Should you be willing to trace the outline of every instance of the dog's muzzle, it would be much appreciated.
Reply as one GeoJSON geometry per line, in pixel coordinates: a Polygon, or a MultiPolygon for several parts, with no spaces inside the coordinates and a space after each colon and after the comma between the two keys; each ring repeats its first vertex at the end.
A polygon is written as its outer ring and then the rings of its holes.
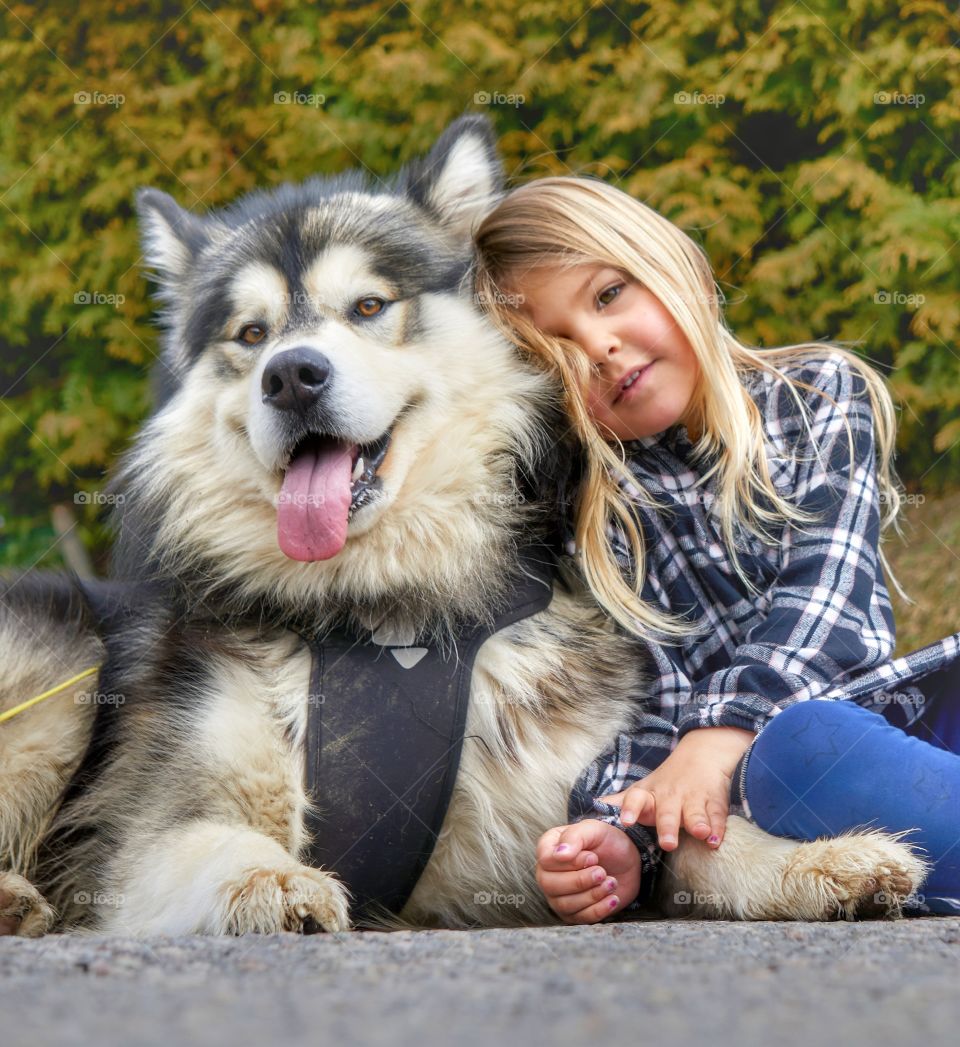
{"type": "Polygon", "coordinates": [[[265,368],[261,379],[262,397],[264,403],[280,411],[294,413],[305,418],[315,410],[332,372],[332,366],[326,355],[307,347],[297,347],[280,353],[271,359],[265,368]]]}
{"type": "Polygon", "coordinates": [[[316,350],[302,347],[280,353],[265,367],[262,379],[262,402],[288,416],[293,431],[304,434],[291,446],[278,499],[278,544],[287,557],[302,561],[326,560],[338,554],[345,544],[347,528],[354,515],[382,492],[382,479],[376,474],[389,448],[393,426],[371,443],[359,444],[324,431],[318,420],[323,417],[321,400],[333,369],[328,358],[316,350]]]}

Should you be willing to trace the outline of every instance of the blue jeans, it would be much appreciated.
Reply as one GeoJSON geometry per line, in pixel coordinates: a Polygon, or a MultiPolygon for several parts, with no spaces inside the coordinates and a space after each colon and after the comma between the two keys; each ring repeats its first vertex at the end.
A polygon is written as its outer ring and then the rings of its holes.
{"type": "Polygon", "coordinates": [[[752,820],[768,833],[807,841],[867,826],[889,831],[914,830],[903,839],[933,861],[934,868],[909,911],[960,914],[960,663],[955,663],[912,684],[927,698],[920,720],[906,729],[903,707],[895,693],[882,714],[846,700],[813,700],[796,703],[775,716],[759,734],[735,773],[732,800],[746,798],[752,820]]]}

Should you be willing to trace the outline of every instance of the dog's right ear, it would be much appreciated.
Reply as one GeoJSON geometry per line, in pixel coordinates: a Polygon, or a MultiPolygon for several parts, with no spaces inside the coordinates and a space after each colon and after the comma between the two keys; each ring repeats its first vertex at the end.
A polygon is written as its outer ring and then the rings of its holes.
{"type": "Polygon", "coordinates": [[[170,195],[152,188],[144,188],[137,191],[136,206],[140,224],[142,248],[148,267],[156,271],[162,284],[176,284],[183,280],[192,266],[197,256],[210,239],[210,220],[182,209],[170,195]]]}
{"type": "Polygon", "coordinates": [[[426,157],[411,161],[404,170],[407,194],[436,217],[439,222],[459,237],[468,239],[481,219],[499,200],[503,192],[504,170],[498,152],[493,123],[487,115],[474,113],[460,117],[447,127],[426,157]]]}

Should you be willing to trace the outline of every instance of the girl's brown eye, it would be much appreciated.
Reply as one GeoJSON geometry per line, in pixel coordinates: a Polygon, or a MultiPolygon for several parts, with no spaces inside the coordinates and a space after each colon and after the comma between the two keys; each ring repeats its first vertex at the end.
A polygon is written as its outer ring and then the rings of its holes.
{"type": "Polygon", "coordinates": [[[383,300],[375,297],[368,297],[358,301],[355,307],[355,311],[361,316],[367,318],[374,316],[381,312],[385,304],[383,300]]]}
{"type": "Polygon", "coordinates": [[[598,295],[598,302],[603,305],[610,304],[618,295],[623,285],[619,284],[607,288],[598,295]],[[613,292],[616,292],[612,297],[605,299],[605,296],[609,295],[613,292]]]}
{"type": "Polygon", "coordinates": [[[265,338],[267,333],[265,327],[259,324],[247,324],[242,327],[239,332],[237,338],[246,344],[251,345],[257,344],[265,338]]]}

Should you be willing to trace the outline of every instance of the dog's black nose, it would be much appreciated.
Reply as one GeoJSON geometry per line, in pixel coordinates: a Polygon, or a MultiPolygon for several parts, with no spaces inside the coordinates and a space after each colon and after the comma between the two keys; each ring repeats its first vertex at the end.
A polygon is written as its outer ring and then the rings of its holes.
{"type": "Polygon", "coordinates": [[[303,415],[316,404],[331,373],[331,363],[322,353],[307,347],[296,347],[282,352],[273,357],[265,368],[262,377],[262,401],[282,411],[295,411],[303,415]]]}

